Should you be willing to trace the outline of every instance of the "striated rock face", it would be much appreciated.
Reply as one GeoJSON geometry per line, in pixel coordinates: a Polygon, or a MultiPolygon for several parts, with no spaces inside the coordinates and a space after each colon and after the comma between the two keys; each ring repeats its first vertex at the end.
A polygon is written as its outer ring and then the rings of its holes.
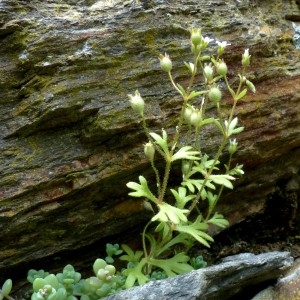
{"type": "MultiPolygon", "coordinates": [[[[145,140],[139,121],[131,110],[127,96],[138,88],[148,104],[147,118],[152,130],[168,125],[181,104],[165,75],[160,69],[157,57],[159,53],[169,52],[174,63],[176,81],[184,83],[186,74],[183,61],[189,61],[189,27],[202,26],[204,35],[232,43],[225,57],[232,74],[237,72],[243,50],[248,47],[253,57],[249,77],[256,85],[257,93],[246,97],[238,106],[238,116],[246,130],[240,135],[238,161],[245,164],[246,175],[236,183],[236,189],[225,196],[218,209],[234,224],[264,209],[265,202],[278,185],[291,196],[295,210],[288,213],[287,220],[297,218],[296,206],[300,188],[300,58],[298,29],[300,18],[299,1],[206,0],[176,1],[92,1],[58,0],[32,1],[4,0],[0,2],[0,189],[0,274],[10,268],[71,249],[76,249],[130,230],[146,220],[148,216],[140,202],[127,196],[126,182],[133,180],[142,172],[148,171],[149,166],[142,152],[141,145],[145,140]]],[[[205,135],[207,152],[213,153],[216,137],[205,135]]],[[[229,104],[229,97],[223,101],[225,109],[229,104]]]]}
{"type": "MultiPolygon", "coordinates": [[[[210,300],[221,299],[225,300],[230,299],[244,299],[245,295],[238,295],[242,290],[255,288],[256,285],[273,280],[284,273],[284,271],[293,265],[293,259],[289,252],[271,252],[258,255],[245,253],[228,257],[216,265],[194,271],[181,275],[169,278],[164,280],[152,281],[146,284],[126,290],[114,295],[109,296],[104,300],[141,300],[139,299],[156,300],[159,294],[160,299],[167,300],[171,299],[176,300],[210,300]]],[[[273,298],[277,300],[282,298],[273,298]]],[[[262,298],[255,300],[262,300],[262,298]]]]}

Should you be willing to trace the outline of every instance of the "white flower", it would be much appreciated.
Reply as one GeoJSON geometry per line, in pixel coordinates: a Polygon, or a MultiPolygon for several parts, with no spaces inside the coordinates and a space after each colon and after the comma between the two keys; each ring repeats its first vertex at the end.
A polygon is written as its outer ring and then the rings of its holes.
{"type": "Polygon", "coordinates": [[[217,45],[222,48],[224,49],[225,48],[230,45],[232,44],[228,43],[226,42],[228,41],[221,41],[223,42],[217,41],[216,40],[217,45]]]}
{"type": "Polygon", "coordinates": [[[208,44],[214,40],[208,37],[204,37],[203,40],[206,44],[208,44]]]}
{"type": "Polygon", "coordinates": [[[249,66],[250,62],[251,55],[249,55],[249,49],[245,49],[244,54],[242,56],[242,65],[245,69],[246,68],[249,66]]]}
{"type": "Polygon", "coordinates": [[[249,48],[248,48],[246,49],[245,49],[244,53],[244,57],[248,57],[249,55],[249,48]]]}

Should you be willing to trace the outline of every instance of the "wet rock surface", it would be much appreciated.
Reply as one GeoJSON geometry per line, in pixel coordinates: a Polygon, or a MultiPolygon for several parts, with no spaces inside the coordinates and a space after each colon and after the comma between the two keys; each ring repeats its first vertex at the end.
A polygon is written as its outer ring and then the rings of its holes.
{"type": "MultiPolygon", "coordinates": [[[[149,166],[142,152],[141,144],[146,141],[139,122],[133,115],[126,95],[138,88],[148,104],[147,121],[153,130],[172,125],[172,118],[178,109],[180,102],[158,64],[157,55],[168,51],[174,63],[175,80],[184,84],[186,77],[183,61],[189,61],[189,27],[202,26],[204,35],[232,43],[225,57],[232,74],[236,74],[244,48],[249,48],[252,55],[252,64],[248,76],[256,84],[257,93],[246,97],[238,106],[238,116],[245,129],[239,140],[240,150],[236,159],[240,163],[244,163],[246,175],[237,182],[234,191],[227,193],[217,209],[229,219],[231,225],[244,224],[265,214],[270,217],[259,219],[261,224],[270,223],[268,237],[290,229],[293,235],[300,227],[298,207],[299,192],[300,144],[300,52],[295,43],[295,24],[299,23],[300,10],[298,1],[224,1],[220,0],[202,1],[63,1],[29,1],[3,0],[0,4],[0,200],[0,280],[17,273],[24,275],[29,267],[38,268],[40,261],[50,272],[58,259],[61,267],[65,265],[70,257],[80,255],[83,261],[92,259],[109,238],[118,243],[149,218],[141,202],[127,197],[126,181],[134,180],[142,172],[148,172],[149,166]]],[[[214,133],[207,131],[204,136],[206,152],[214,153],[216,140],[214,133]]],[[[230,98],[225,95],[224,110],[230,106],[230,98]]],[[[255,230],[263,236],[262,225],[255,230]]],[[[291,249],[299,242],[294,237],[291,249]]]]}

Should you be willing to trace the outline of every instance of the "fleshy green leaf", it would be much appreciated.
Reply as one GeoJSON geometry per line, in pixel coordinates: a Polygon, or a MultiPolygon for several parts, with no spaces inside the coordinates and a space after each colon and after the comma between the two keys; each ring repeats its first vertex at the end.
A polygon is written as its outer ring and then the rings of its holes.
{"type": "Polygon", "coordinates": [[[107,265],[106,261],[102,259],[98,258],[99,259],[96,259],[93,265],[93,270],[96,275],[100,269],[104,269],[107,265]]]}
{"type": "Polygon", "coordinates": [[[1,293],[4,297],[8,296],[11,291],[12,287],[12,281],[11,279],[7,279],[4,283],[0,291],[0,295],[1,293]]]}

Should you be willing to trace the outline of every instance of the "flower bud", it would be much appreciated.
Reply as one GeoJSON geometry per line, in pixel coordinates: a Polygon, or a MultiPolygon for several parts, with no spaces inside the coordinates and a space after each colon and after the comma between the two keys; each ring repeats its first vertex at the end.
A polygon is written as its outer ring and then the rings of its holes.
{"type": "Polygon", "coordinates": [[[149,142],[144,145],[144,152],[147,158],[151,161],[153,161],[155,153],[155,148],[152,142],[149,141],[149,142]]]}
{"type": "Polygon", "coordinates": [[[246,83],[246,79],[247,80],[245,76],[241,76],[239,73],[238,75],[240,79],[240,83],[242,84],[246,83]]]}
{"type": "Polygon", "coordinates": [[[188,175],[191,169],[190,162],[191,161],[186,160],[182,160],[182,164],[181,168],[183,176],[183,178],[188,175]]]}
{"type": "Polygon", "coordinates": [[[190,119],[193,111],[194,110],[193,106],[189,105],[187,105],[184,112],[184,118],[185,122],[189,125],[191,125],[190,121],[192,120],[190,119]]]}
{"type": "Polygon", "coordinates": [[[226,63],[223,61],[219,62],[218,61],[216,68],[219,75],[225,76],[227,73],[228,69],[226,63]]]}
{"type": "Polygon", "coordinates": [[[229,145],[228,150],[231,155],[232,155],[237,151],[237,147],[238,143],[237,144],[236,139],[232,140],[229,140],[229,145]]]}
{"type": "Polygon", "coordinates": [[[244,54],[242,56],[242,65],[245,69],[246,68],[250,65],[250,59],[251,55],[249,55],[249,49],[245,49],[244,54]]]}
{"type": "Polygon", "coordinates": [[[211,64],[205,64],[203,71],[204,75],[206,78],[209,83],[213,78],[213,67],[212,69],[211,64]]]}
{"type": "Polygon", "coordinates": [[[168,72],[170,72],[172,68],[172,63],[171,59],[170,59],[168,54],[165,53],[164,57],[162,54],[159,55],[160,65],[163,71],[168,72]]]}
{"type": "Polygon", "coordinates": [[[202,40],[201,31],[201,29],[195,28],[194,28],[191,31],[191,43],[197,47],[198,44],[199,46],[202,40]]]}
{"type": "Polygon", "coordinates": [[[254,85],[251,81],[247,80],[246,79],[246,84],[250,90],[251,92],[255,93],[256,91],[256,89],[254,85]]]}
{"type": "Polygon", "coordinates": [[[139,115],[143,116],[144,110],[144,101],[140,94],[138,90],[136,90],[135,93],[135,95],[131,95],[131,94],[128,95],[131,106],[139,115]]]}
{"type": "Polygon", "coordinates": [[[221,100],[222,96],[221,90],[216,86],[214,86],[209,90],[208,95],[209,99],[215,103],[217,103],[221,100]]]}
{"type": "Polygon", "coordinates": [[[200,111],[198,110],[200,109],[195,109],[192,113],[190,118],[190,122],[193,126],[197,127],[201,125],[202,120],[202,116],[200,111]]]}

